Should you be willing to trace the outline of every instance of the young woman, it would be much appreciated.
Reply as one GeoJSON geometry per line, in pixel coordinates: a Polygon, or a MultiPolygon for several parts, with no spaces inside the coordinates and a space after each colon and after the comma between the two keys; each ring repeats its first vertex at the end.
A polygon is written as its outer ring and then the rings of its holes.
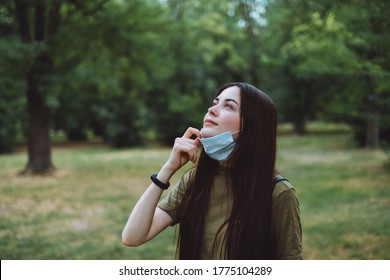
{"type": "Polygon", "coordinates": [[[122,234],[122,242],[128,246],[138,246],[153,238],[170,225],[179,224],[178,245],[178,254],[180,259],[303,259],[303,254],[299,204],[293,187],[277,173],[275,168],[277,119],[275,105],[267,95],[253,86],[245,83],[230,83],[220,88],[215,99],[205,116],[202,129],[188,128],[182,138],[176,138],[170,157],[158,173],[151,176],[152,183],[141,197],[132,211],[122,234]],[[162,201],[159,201],[164,189],[168,188],[170,177],[189,161],[197,163],[196,167],[187,172],[162,201]],[[202,148],[198,159],[198,147],[202,148]]]}

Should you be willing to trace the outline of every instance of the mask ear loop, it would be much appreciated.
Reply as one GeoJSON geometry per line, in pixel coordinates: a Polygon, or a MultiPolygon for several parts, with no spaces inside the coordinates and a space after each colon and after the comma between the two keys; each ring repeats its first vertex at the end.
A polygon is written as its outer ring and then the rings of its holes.
{"type": "MultiPolygon", "coordinates": [[[[232,136],[235,134],[240,133],[242,131],[240,130],[238,131],[237,131],[233,133],[232,132],[232,136]]],[[[234,142],[236,142],[236,139],[234,139],[234,142]]]]}

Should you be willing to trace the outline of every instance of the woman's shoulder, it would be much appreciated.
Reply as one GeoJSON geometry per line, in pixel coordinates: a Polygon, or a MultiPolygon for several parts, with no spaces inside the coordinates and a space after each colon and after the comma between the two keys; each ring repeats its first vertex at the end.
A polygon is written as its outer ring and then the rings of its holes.
{"type": "Polygon", "coordinates": [[[196,171],[196,167],[194,168],[192,168],[184,172],[182,176],[181,175],[181,180],[187,182],[195,175],[196,171]]]}
{"type": "Polygon", "coordinates": [[[194,175],[196,171],[195,167],[190,169],[184,172],[181,176],[179,180],[174,187],[174,188],[179,189],[186,190],[188,186],[191,179],[194,175]]]}
{"type": "Polygon", "coordinates": [[[289,193],[293,194],[295,197],[295,189],[293,185],[286,179],[280,175],[279,175],[275,177],[275,182],[272,198],[275,199],[284,193],[286,194],[289,193]]]}

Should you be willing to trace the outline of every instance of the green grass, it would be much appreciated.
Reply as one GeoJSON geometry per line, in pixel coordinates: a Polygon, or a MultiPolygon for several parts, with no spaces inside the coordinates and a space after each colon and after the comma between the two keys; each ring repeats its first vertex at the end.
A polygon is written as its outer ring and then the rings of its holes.
{"type": "MultiPolygon", "coordinates": [[[[149,184],[150,173],[157,171],[169,155],[170,150],[154,148],[114,150],[101,146],[74,147],[60,146],[53,149],[53,160],[58,170],[53,177],[21,177],[16,175],[26,163],[25,152],[0,157],[0,259],[171,259],[175,257],[174,228],[170,228],[148,243],[137,248],[128,248],[121,244],[121,232],[134,203],[149,184]]],[[[278,170],[295,185],[300,200],[306,259],[390,259],[390,220],[389,216],[390,194],[390,175],[382,168],[387,156],[381,151],[355,149],[350,144],[349,134],[336,135],[311,135],[303,137],[281,137],[279,143],[278,170]]],[[[175,182],[189,165],[171,180],[175,182]]]]}
{"type": "Polygon", "coordinates": [[[281,138],[281,151],[279,159],[279,167],[286,177],[289,177],[295,186],[300,199],[304,234],[305,256],[309,259],[390,259],[390,218],[389,214],[390,198],[390,174],[386,173],[383,164],[386,158],[385,154],[380,151],[354,149],[349,147],[350,141],[348,136],[313,136],[293,139],[281,138]]]}

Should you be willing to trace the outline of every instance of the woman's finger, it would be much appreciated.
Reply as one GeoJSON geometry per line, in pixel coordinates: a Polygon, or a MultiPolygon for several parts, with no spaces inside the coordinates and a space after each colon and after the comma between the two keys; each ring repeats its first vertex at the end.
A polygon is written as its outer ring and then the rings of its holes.
{"type": "Polygon", "coordinates": [[[177,138],[175,142],[175,151],[179,153],[184,153],[188,155],[189,160],[192,160],[190,161],[195,162],[197,157],[197,144],[196,140],[194,140],[183,138],[177,138]]]}
{"type": "Polygon", "coordinates": [[[183,136],[183,138],[191,138],[194,134],[197,137],[201,137],[200,131],[198,129],[191,127],[189,127],[186,131],[183,136]]]}

